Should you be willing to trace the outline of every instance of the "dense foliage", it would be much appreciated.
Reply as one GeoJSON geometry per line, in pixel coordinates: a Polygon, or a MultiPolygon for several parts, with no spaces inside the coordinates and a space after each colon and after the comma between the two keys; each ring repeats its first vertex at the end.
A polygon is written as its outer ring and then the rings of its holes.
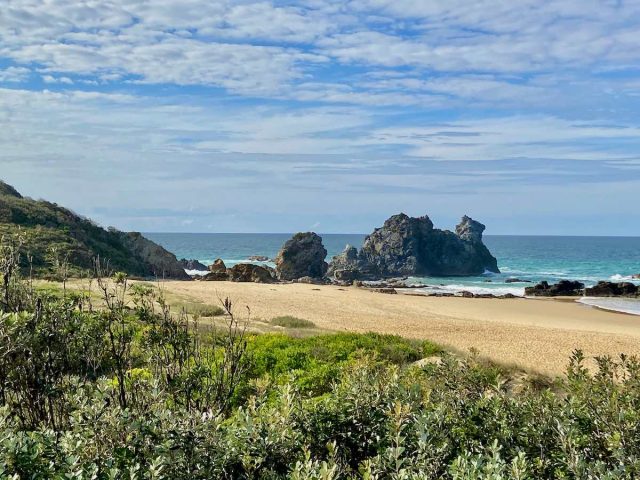
{"type": "Polygon", "coordinates": [[[70,268],[70,272],[77,275],[92,270],[95,257],[108,259],[113,268],[137,276],[152,276],[153,270],[146,259],[140,257],[130,246],[131,241],[127,234],[113,229],[104,229],[90,220],[54,203],[22,197],[10,186],[0,181],[0,237],[13,238],[18,234],[23,247],[22,270],[31,269],[33,274],[52,277],[57,274],[55,267],[58,262],[65,261],[70,268]]]}
{"type": "Polygon", "coordinates": [[[142,284],[130,285],[124,274],[96,282],[104,300],[97,306],[91,296],[66,291],[56,294],[37,290],[17,276],[15,251],[5,246],[0,265],[0,478],[69,479],[162,479],[260,478],[265,479],[438,479],[635,478],[640,471],[640,366],[635,358],[600,359],[598,372],[590,374],[579,351],[572,357],[565,381],[550,388],[482,363],[475,358],[460,359],[443,353],[431,343],[411,342],[394,336],[342,334],[295,338],[282,334],[249,335],[227,301],[224,306],[228,329],[203,333],[183,312],[172,313],[157,290],[142,284]]]}

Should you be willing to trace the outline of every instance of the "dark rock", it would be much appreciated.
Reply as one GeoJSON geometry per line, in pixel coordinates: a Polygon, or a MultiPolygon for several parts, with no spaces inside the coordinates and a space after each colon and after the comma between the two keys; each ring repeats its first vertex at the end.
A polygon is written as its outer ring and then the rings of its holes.
{"type": "Polygon", "coordinates": [[[229,276],[227,268],[222,259],[217,258],[208,268],[209,273],[201,277],[200,279],[206,281],[225,281],[229,280],[229,276]]]}
{"type": "Polygon", "coordinates": [[[378,293],[391,294],[397,294],[397,292],[395,288],[392,288],[385,287],[381,288],[375,288],[371,290],[378,293]]]}
{"type": "Polygon", "coordinates": [[[295,281],[298,283],[301,283],[317,285],[323,285],[327,283],[322,279],[308,276],[304,277],[299,278],[295,281]]]}
{"type": "Polygon", "coordinates": [[[533,283],[530,281],[517,278],[509,278],[505,280],[505,283],[533,283]]]}
{"type": "Polygon", "coordinates": [[[324,277],[328,267],[325,261],[327,252],[322,243],[321,237],[311,231],[304,233],[297,233],[283,245],[275,260],[277,277],[282,280],[293,280],[307,276],[315,278],[320,278],[324,277]]]}
{"type": "Polygon", "coordinates": [[[223,260],[219,258],[218,258],[207,269],[211,272],[220,274],[224,273],[225,275],[227,271],[227,268],[223,260]]]}
{"type": "Polygon", "coordinates": [[[14,197],[19,199],[23,198],[19,192],[12,186],[0,180],[0,195],[5,195],[14,197]]]}
{"type": "Polygon", "coordinates": [[[253,261],[266,262],[270,261],[270,258],[266,256],[260,255],[253,255],[248,258],[249,261],[253,261]]]}
{"type": "Polygon", "coordinates": [[[474,294],[471,292],[467,291],[463,291],[459,294],[464,298],[474,298],[474,294]]]}
{"type": "Polygon", "coordinates": [[[483,225],[465,216],[456,228],[456,233],[432,228],[433,224],[427,216],[415,218],[400,213],[389,218],[382,227],[374,230],[365,240],[362,248],[359,252],[354,247],[348,246],[342,254],[334,257],[331,263],[329,274],[334,277],[337,271],[349,270],[351,276],[356,276],[360,279],[423,275],[436,276],[456,276],[479,275],[487,271],[499,273],[497,262],[482,242],[483,225]]]}
{"type": "Polygon", "coordinates": [[[204,281],[227,281],[229,280],[229,276],[226,270],[226,269],[223,271],[210,272],[205,275],[198,277],[194,277],[197,279],[204,281]]]}
{"type": "Polygon", "coordinates": [[[236,282],[273,283],[275,280],[273,270],[263,266],[252,264],[239,263],[235,265],[227,270],[229,280],[236,282]]]}
{"type": "Polygon", "coordinates": [[[185,271],[182,265],[173,254],[168,251],[161,246],[146,238],[140,232],[118,232],[123,243],[133,254],[142,259],[149,265],[154,275],[158,278],[188,280],[192,279],[185,271]]]}
{"type": "Polygon", "coordinates": [[[519,298],[516,295],[509,293],[507,293],[502,295],[498,298],[506,299],[508,299],[519,298]]]}
{"type": "Polygon", "coordinates": [[[576,281],[562,280],[556,284],[549,285],[547,281],[543,281],[532,287],[525,287],[525,295],[534,296],[544,296],[548,297],[561,296],[577,296],[582,295],[584,287],[583,283],[576,281]]]}
{"type": "Polygon", "coordinates": [[[620,296],[629,297],[635,297],[640,295],[640,287],[630,282],[623,282],[617,283],[605,281],[600,281],[594,286],[585,290],[585,296],[606,297],[616,297],[620,296]]]}
{"type": "Polygon", "coordinates": [[[186,259],[182,258],[184,259],[179,260],[180,263],[184,269],[188,270],[203,271],[207,271],[208,267],[197,260],[193,259],[186,259]]]}
{"type": "Polygon", "coordinates": [[[359,270],[347,269],[343,269],[339,270],[333,270],[333,276],[335,280],[342,281],[353,281],[357,279],[361,276],[361,272],[359,270]]]}
{"type": "Polygon", "coordinates": [[[341,254],[334,256],[331,261],[327,273],[328,276],[340,280],[372,280],[379,277],[373,270],[369,262],[359,256],[357,248],[347,245],[341,254]]]}
{"type": "Polygon", "coordinates": [[[634,274],[633,276],[632,274],[632,279],[640,279],[640,274],[634,274]]]}

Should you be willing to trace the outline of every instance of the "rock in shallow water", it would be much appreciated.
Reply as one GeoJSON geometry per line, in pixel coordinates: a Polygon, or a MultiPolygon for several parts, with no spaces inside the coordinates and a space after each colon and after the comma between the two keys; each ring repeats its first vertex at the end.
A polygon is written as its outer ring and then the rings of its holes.
{"type": "Polygon", "coordinates": [[[579,281],[562,280],[556,284],[550,285],[547,281],[543,281],[532,287],[525,287],[525,295],[534,296],[544,296],[548,297],[561,296],[577,296],[582,295],[585,285],[579,281]]]}
{"type": "Polygon", "coordinates": [[[188,270],[197,271],[207,271],[208,267],[197,260],[193,259],[188,259],[182,258],[184,259],[179,260],[184,269],[188,270]]]}
{"type": "Polygon", "coordinates": [[[635,297],[640,295],[640,287],[630,282],[623,282],[617,283],[606,281],[600,281],[594,286],[585,290],[585,296],[604,297],[635,297]]]}

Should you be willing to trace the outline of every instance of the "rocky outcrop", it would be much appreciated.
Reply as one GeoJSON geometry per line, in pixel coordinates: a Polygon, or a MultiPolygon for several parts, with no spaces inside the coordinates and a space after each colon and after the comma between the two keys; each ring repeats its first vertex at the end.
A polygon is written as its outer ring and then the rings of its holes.
{"type": "Polygon", "coordinates": [[[322,278],[325,274],[327,270],[327,264],[325,260],[327,252],[322,243],[321,237],[311,231],[304,233],[297,233],[283,245],[275,260],[277,278],[281,280],[295,280],[303,277],[322,278]]]}
{"type": "Polygon", "coordinates": [[[517,278],[507,278],[505,281],[505,283],[531,283],[531,281],[517,278]]]}
{"type": "Polygon", "coordinates": [[[546,281],[543,281],[532,287],[525,287],[525,295],[532,296],[543,296],[547,297],[564,296],[579,296],[583,294],[585,285],[578,281],[562,280],[555,284],[551,285],[546,281]]]}
{"type": "Polygon", "coordinates": [[[596,285],[585,290],[585,296],[602,297],[635,297],[640,296],[640,287],[630,282],[623,282],[617,283],[606,281],[599,281],[596,285]]]}
{"type": "Polygon", "coordinates": [[[191,279],[175,256],[161,246],[146,238],[141,233],[135,232],[119,232],[124,245],[135,255],[149,265],[150,272],[149,273],[159,278],[176,279],[188,280],[191,279]]]}
{"type": "Polygon", "coordinates": [[[14,197],[19,199],[23,198],[21,194],[12,186],[0,180],[0,195],[4,195],[14,197]]]}
{"type": "Polygon", "coordinates": [[[333,258],[329,271],[329,275],[337,279],[363,279],[421,275],[436,276],[464,276],[479,275],[487,271],[499,273],[497,261],[482,242],[482,236],[485,226],[465,215],[456,229],[456,233],[446,230],[435,229],[428,216],[414,218],[401,213],[388,218],[382,227],[374,230],[365,240],[363,246],[359,252],[353,247],[348,246],[343,253],[333,258]]]}
{"type": "Polygon", "coordinates": [[[226,265],[222,259],[218,258],[210,265],[209,265],[208,269],[210,272],[217,273],[226,273],[227,269],[226,265]]]}
{"type": "Polygon", "coordinates": [[[275,279],[275,272],[268,268],[259,265],[242,263],[235,265],[231,268],[227,270],[228,278],[230,281],[239,282],[272,283],[275,279]]]}
{"type": "Polygon", "coordinates": [[[209,266],[209,273],[199,279],[203,281],[224,281],[243,282],[266,283],[272,283],[276,281],[275,272],[272,268],[248,263],[243,263],[237,264],[230,268],[226,268],[225,264],[221,259],[217,259],[213,264],[209,266]]]}
{"type": "Polygon", "coordinates": [[[208,267],[197,260],[193,259],[186,259],[182,258],[184,259],[179,260],[180,263],[185,270],[198,271],[207,271],[208,267]]]}

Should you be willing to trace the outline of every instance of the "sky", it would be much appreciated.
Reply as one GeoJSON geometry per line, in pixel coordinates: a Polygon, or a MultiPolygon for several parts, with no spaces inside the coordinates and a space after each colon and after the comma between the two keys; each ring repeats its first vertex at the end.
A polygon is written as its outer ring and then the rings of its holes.
{"type": "Polygon", "coordinates": [[[327,233],[367,233],[393,213],[428,214],[439,228],[453,228],[464,213],[487,224],[487,234],[640,235],[640,1],[542,0],[443,1],[389,0],[228,1],[218,0],[2,0],[0,7],[0,177],[31,197],[52,200],[101,223],[125,230],[189,232],[286,232],[309,230],[327,233]]]}

